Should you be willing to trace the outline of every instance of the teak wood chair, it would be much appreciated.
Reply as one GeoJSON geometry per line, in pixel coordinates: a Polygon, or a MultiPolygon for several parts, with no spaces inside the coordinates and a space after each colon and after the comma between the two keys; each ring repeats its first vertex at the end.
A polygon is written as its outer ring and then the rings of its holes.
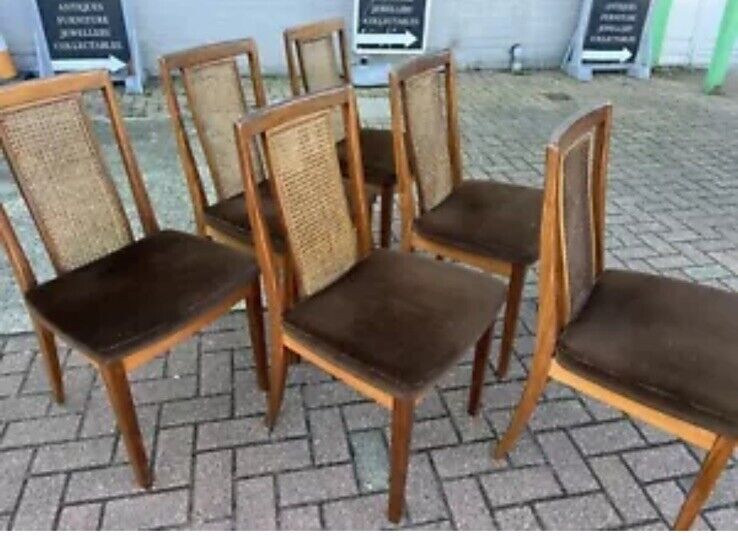
{"type": "Polygon", "coordinates": [[[267,378],[258,266],[246,256],[209,240],[176,231],[159,229],[107,73],[94,71],[17,84],[0,90],[0,141],[23,198],[31,214],[57,275],[40,284],[4,210],[0,205],[0,237],[31,317],[55,400],[64,402],[62,374],[55,344],[55,335],[82,353],[101,374],[139,486],[149,487],[152,480],[126,373],[150,361],[231,309],[239,300],[246,300],[256,365],[262,388],[267,386],[267,378]],[[82,96],[94,92],[103,96],[145,237],[135,239],[84,105],[82,96]]]}
{"type": "Polygon", "coordinates": [[[504,299],[504,284],[489,275],[418,256],[384,249],[372,250],[360,154],[358,124],[353,90],[348,86],[309,95],[256,111],[236,125],[248,210],[267,293],[271,340],[271,387],[268,409],[268,425],[273,426],[282,402],[288,366],[285,351],[292,351],[392,411],[392,432],[389,519],[397,523],[402,515],[413,408],[442,373],[455,364],[465,350],[477,342],[468,411],[477,412],[495,316],[504,299]],[[250,148],[255,139],[262,139],[274,197],[294,262],[299,291],[298,300],[287,309],[279,293],[273,248],[261,204],[250,148]],[[350,196],[357,223],[352,224],[332,131],[335,108],[340,108],[347,139],[350,196]]]}
{"type": "MultiPolygon", "coordinates": [[[[349,54],[343,18],[336,18],[288,28],[284,32],[284,43],[291,88],[293,96],[329,89],[352,83],[349,54]]],[[[384,129],[368,128],[361,127],[360,138],[366,182],[372,190],[377,189],[381,197],[380,242],[382,247],[389,248],[391,239],[393,207],[396,179],[391,131],[384,129]]],[[[341,165],[346,169],[349,157],[344,133],[340,128],[340,118],[336,117],[334,126],[341,165]]]]}
{"type": "Polygon", "coordinates": [[[735,448],[738,431],[738,367],[734,356],[738,345],[738,294],[659,276],[604,268],[605,197],[611,121],[611,105],[605,105],[573,118],[554,133],[547,147],[545,197],[541,232],[540,303],[534,359],[525,390],[509,426],[495,453],[498,458],[507,453],[526,425],[549,378],[555,380],[709,451],[701,470],[680,511],[674,527],[682,530],[690,527],[735,448]]]}
{"type": "Polygon", "coordinates": [[[402,223],[402,250],[421,250],[509,278],[503,331],[497,373],[502,378],[507,372],[514,342],[525,277],[528,267],[538,259],[538,238],[542,200],[542,190],[486,180],[463,180],[456,89],[456,74],[453,58],[449,50],[437,54],[421,56],[405,63],[390,74],[390,94],[395,158],[400,187],[400,207],[402,223]]]}

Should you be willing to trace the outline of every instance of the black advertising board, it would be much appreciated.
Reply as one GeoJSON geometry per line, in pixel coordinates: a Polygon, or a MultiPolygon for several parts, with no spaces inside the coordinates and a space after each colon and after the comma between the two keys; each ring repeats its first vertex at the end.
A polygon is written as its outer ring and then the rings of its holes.
{"type": "Polygon", "coordinates": [[[120,0],[36,0],[51,61],[106,59],[114,58],[123,63],[128,63],[131,57],[125,20],[120,0]]]}
{"type": "Polygon", "coordinates": [[[583,62],[622,62],[629,61],[637,55],[639,48],[648,11],[650,0],[593,0],[583,46],[583,62]]]}
{"type": "Polygon", "coordinates": [[[431,0],[355,0],[355,50],[360,53],[421,53],[425,50],[429,5],[431,0]]]}
{"type": "Polygon", "coordinates": [[[594,71],[626,71],[628,75],[642,79],[649,79],[651,66],[650,26],[651,12],[654,0],[582,0],[579,22],[567,48],[561,67],[573,77],[583,81],[591,80],[594,71]]]}

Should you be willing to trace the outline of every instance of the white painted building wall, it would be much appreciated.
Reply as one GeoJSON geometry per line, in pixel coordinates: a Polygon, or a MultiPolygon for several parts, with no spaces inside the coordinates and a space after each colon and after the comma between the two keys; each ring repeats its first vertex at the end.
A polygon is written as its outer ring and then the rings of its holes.
{"type": "MultiPolygon", "coordinates": [[[[352,25],[353,0],[129,0],[136,18],[144,64],[150,72],[156,73],[158,57],[163,53],[199,44],[251,35],[258,43],[265,73],[284,73],[286,69],[280,33],[286,26],[341,15],[352,25]]],[[[507,67],[509,47],[517,42],[523,45],[525,66],[534,68],[555,67],[559,65],[576,23],[581,0],[432,0],[428,43],[430,49],[453,48],[462,67],[507,67]]],[[[725,0],[675,0],[667,31],[662,60],[662,64],[703,66],[709,62],[725,0]]],[[[21,68],[32,69],[35,63],[32,31],[28,15],[29,0],[0,0],[0,30],[21,68]]]]}

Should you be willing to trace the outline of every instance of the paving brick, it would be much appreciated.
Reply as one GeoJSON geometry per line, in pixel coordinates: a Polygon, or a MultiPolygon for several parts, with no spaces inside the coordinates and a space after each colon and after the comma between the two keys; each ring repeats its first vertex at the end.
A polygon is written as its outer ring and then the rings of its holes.
{"type": "Polygon", "coordinates": [[[734,507],[707,512],[704,515],[711,527],[720,531],[734,531],[738,530],[738,508],[734,507]]]}
{"type": "Polygon", "coordinates": [[[546,456],[564,488],[569,493],[578,493],[595,490],[600,488],[583,459],[570,440],[564,432],[553,432],[538,435],[538,439],[546,456]]]}
{"type": "Polygon", "coordinates": [[[443,418],[416,422],[413,424],[411,446],[411,450],[422,450],[456,444],[458,441],[457,435],[449,418],[443,418]]]}
{"type": "Polygon", "coordinates": [[[180,377],[178,378],[168,378],[137,382],[132,385],[132,394],[136,404],[157,403],[190,398],[194,396],[196,392],[196,378],[192,377],[180,377]]]}
{"type": "Polygon", "coordinates": [[[104,437],[57,444],[45,445],[38,448],[33,467],[33,472],[38,473],[62,471],[99,466],[109,463],[112,457],[114,442],[114,437],[104,437]]]}
{"type": "Polygon", "coordinates": [[[268,444],[252,446],[238,449],[236,453],[236,477],[251,476],[302,468],[310,465],[310,455],[307,440],[303,439],[297,439],[268,444]]]}
{"type": "Polygon", "coordinates": [[[618,422],[596,424],[572,430],[571,435],[582,451],[587,455],[593,455],[620,451],[644,445],[645,442],[631,422],[627,420],[616,421],[618,422]]]}
{"type": "Polygon", "coordinates": [[[387,493],[382,493],[349,498],[323,504],[323,511],[326,529],[347,531],[354,530],[378,530],[394,527],[386,518],[387,500],[387,493]]]}
{"type": "Polygon", "coordinates": [[[546,467],[535,467],[531,468],[505,470],[480,477],[481,482],[490,503],[494,507],[516,504],[533,500],[559,496],[562,492],[550,469],[546,467]]]}
{"type": "Polygon", "coordinates": [[[584,526],[595,530],[609,528],[619,525],[620,521],[618,516],[603,494],[598,494],[567,498],[538,503],[534,507],[546,530],[579,530],[584,526]]]}
{"type": "Polygon", "coordinates": [[[495,519],[500,529],[506,531],[522,531],[541,530],[540,525],[530,506],[517,506],[495,510],[495,519]]]}
{"type": "Polygon", "coordinates": [[[168,402],[163,405],[161,416],[161,424],[165,426],[188,423],[206,422],[215,419],[228,418],[231,414],[231,397],[227,395],[204,398],[199,398],[174,402],[168,402]]]}
{"type": "Polygon", "coordinates": [[[100,522],[102,507],[101,503],[91,503],[87,504],[73,505],[64,507],[61,512],[57,528],[58,530],[93,531],[97,530],[100,522]]]}
{"type": "Polygon", "coordinates": [[[127,464],[75,472],[71,474],[65,496],[65,502],[72,502],[91,501],[140,493],[144,492],[135,484],[131,467],[127,464]]]}
{"type": "Polygon", "coordinates": [[[644,521],[655,517],[656,513],[639,485],[626,466],[618,457],[612,456],[590,460],[590,464],[602,484],[605,491],[624,520],[628,523],[644,521]]]}
{"type": "Polygon", "coordinates": [[[494,524],[490,513],[487,508],[480,487],[474,478],[467,478],[443,483],[443,487],[456,528],[460,530],[494,530],[494,524]]]}
{"type": "Polygon", "coordinates": [[[435,450],[431,454],[434,465],[438,473],[441,478],[450,478],[469,475],[486,471],[492,469],[491,452],[492,445],[488,442],[475,442],[477,443],[466,444],[435,450]]]}
{"type": "MultiPolygon", "coordinates": [[[[685,494],[673,480],[651,484],[646,487],[646,491],[649,496],[668,523],[673,524],[680,510],[685,498],[685,494]]],[[[702,516],[698,516],[691,529],[694,530],[708,530],[709,526],[702,518],[702,516]]]]}
{"type": "Polygon", "coordinates": [[[118,530],[122,528],[131,527],[142,530],[177,526],[186,523],[189,501],[188,492],[184,490],[145,494],[145,495],[114,500],[106,504],[102,527],[105,530],[118,530]]]}
{"type": "Polygon", "coordinates": [[[4,452],[0,452],[0,467],[3,469],[0,472],[0,512],[8,512],[13,510],[22,488],[24,475],[31,459],[32,453],[30,449],[20,449],[4,452]]]}
{"type": "Polygon", "coordinates": [[[288,388],[285,392],[285,396],[277,422],[272,433],[272,437],[276,439],[283,439],[297,437],[302,437],[307,435],[306,413],[304,400],[301,393],[300,388],[288,388]]]}
{"type": "Polygon", "coordinates": [[[236,530],[276,530],[276,512],[273,477],[266,476],[238,481],[236,489],[236,530]]]}
{"type": "Polygon", "coordinates": [[[280,506],[288,506],[305,503],[335,499],[355,494],[357,493],[357,487],[351,465],[347,464],[304,470],[278,475],[277,480],[280,492],[280,506]]]}
{"type": "Polygon", "coordinates": [[[389,455],[387,451],[388,447],[382,432],[378,430],[372,430],[361,432],[355,432],[350,435],[353,454],[353,463],[355,468],[360,490],[362,493],[386,490],[388,486],[389,470],[389,455]]]}
{"type": "Polygon", "coordinates": [[[223,351],[205,355],[200,361],[200,382],[199,386],[201,395],[209,395],[225,393],[232,391],[232,355],[230,349],[223,351]]]}
{"type": "Polygon", "coordinates": [[[206,423],[202,423],[198,426],[197,437],[197,450],[217,449],[242,445],[266,440],[269,435],[263,417],[252,417],[206,423]]]}
{"type": "Polygon", "coordinates": [[[443,397],[449,409],[449,413],[454,426],[458,432],[463,442],[467,442],[484,439],[488,439],[493,437],[493,432],[487,421],[481,414],[475,417],[470,416],[467,411],[466,406],[468,399],[468,392],[456,390],[444,393],[443,397]]]}
{"type": "Polygon", "coordinates": [[[6,422],[40,417],[44,415],[49,404],[49,397],[44,393],[39,395],[34,395],[9,398],[0,400],[0,414],[6,422]]]}
{"type": "Polygon", "coordinates": [[[390,416],[388,411],[384,408],[373,402],[362,402],[362,403],[346,405],[341,408],[349,431],[369,429],[372,428],[382,428],[388,426],[390,422],[390,416]]]}
{"type": "Polygon", "coordinates": [[[25,488],[13,522],[13,530],[51,530],[54,524],[63,489],[65,479],[64,475],[51,475],[47,476],[32,477],[27,480],[25,488]]]}
{"type": "Polygon", "coordinates": [[[569,426],[588,422],[592,419],[578,400],[563,400],[540,403],[535,410],[529,424],[531,429],[537,431],[569,426]]]}
{"type": "Polygon", "coordinates": [[[194,430],[192,426],[181,427],[161,430],[158,437],[154,470],[156,477],[154,484],[155,489],[162,489],[170,487],[186,485],[190,482],[194,434],[194,430]]]}
{"type": "Polygon", "coordinates": [[[40,445],[48,442],[68,440],[75,437],[80,418],[78,415],[57,417],[43,418],[33,420],[12,422],[8,424],[7,428],[3,436],[2,443],[3,448],[27,445],[40,445]]]}
{"type": "Polygon", "coordinates": [[[416,454],[411,456],[408,471],[406,493],[406,502],[410,520],[414,523],[422,523],[449,517],[443,499],[438,480],[432,469],[428,454],[416,454]]]}
{"type": "Polygon", "coordinates": [[[280,530],[302,531],[321,530],[321,524],[319,508],[316,506],[306,506],[293,508],[282,509],[279,518],[279,526],[280,530]]]}
{"type": "Polygon", "coordinates": [[[310,436],[315,463],[319,465],[327,463],[334,463],[346,461],[350,458],[347,439],[339,408],[330,408],[328,409],[311,410],[308,414],[310,426],[310,436]]]}
{"type": "Polygon", "coordinates": [[[205,521],[231,515],[232,489],[232,454],[229,449],[198,454],[195,463],[195,470],[193,500],[193,518],[198,521],[205,521]]]}
{"type": "Polygon", "coordinates": [[[8,375],[0,375],[0,397],[6,397],[11,396],[16,394],[23,380],[23,374],[10,374],[8,375]]]}
{"type": "Polygon", "coordinates": [[[644,482],[648,482],[660,479],[678,476],[696,472],[700,467],[683,444],[679,443],[624,454],[623,457],[638,479],[644,482]]]}

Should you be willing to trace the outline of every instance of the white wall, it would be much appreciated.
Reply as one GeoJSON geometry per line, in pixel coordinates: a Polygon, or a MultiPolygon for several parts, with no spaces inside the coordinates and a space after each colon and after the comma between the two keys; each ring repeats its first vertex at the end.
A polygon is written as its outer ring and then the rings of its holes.
{"type": "MultiPolygon", "coordinates": [[[[144,64],[151,71],[156,72],[156,60],[162,53],[203,43],[244,36],[254,37],[259,44],[263,67],[266,72],[285,72],[281,33],[286,26],[341,15],[350,27],[352,22],[353,0],[130,0],[137,20],[144,64]]],[[[518,42],[522,43],[527,65],[534,67],[551,67],[559,64],[577,19],[580,0],[432,0],[429,34],[429,49],[454,47],[461,65],[484,67],[503,67],[507,65],[509,47],[518,42]]],[[[32,32],[27,21],[28,0],[0,0],[0,28],[19,64],[30,69],[34,64],[32,32]]]]}

